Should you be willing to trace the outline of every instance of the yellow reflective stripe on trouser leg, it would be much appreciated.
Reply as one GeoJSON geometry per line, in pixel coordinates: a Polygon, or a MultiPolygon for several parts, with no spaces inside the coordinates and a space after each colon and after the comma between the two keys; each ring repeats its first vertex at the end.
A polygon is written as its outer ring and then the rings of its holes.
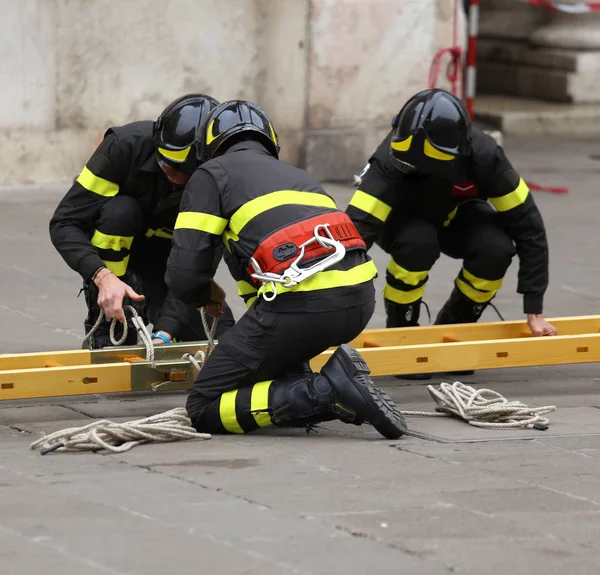
{"type": "Polygon", "coordinates": [[[221,422],[226,431],[231,432],[229,433],[243,434],[244,432],[238,422],[236,412],[236,401],[238,390],[234,390],[225,393],[220,397],[219,412],[221,422]]]}
{"type": "Polygon", "coordinates": [[[491,204],[495,207],[498,212],[506,212],[524,203],[529,193],[529,188],[521,177],[518,187],[511,192],[503,196],[497,197],[489,198],[491,204]]]}
{"type": "Polygon", "coordinates": [[[108,249],[119,252],[122,249],[130,249],[134,238],[133,236],[122,236],[105,234],[96,229],[91,239],[91,244],[100,249],[108,249]]]}
{"type": "Polygon", "coordinates": [[[463,267],[455,282],[458,289],[469,299],[477,303],[486,303],[490,301],[503,284],[503,278],[496,280],[487,280],[474,275],[463,267]]]}
{"type": "Polygon", "coordinates": [[[103,260],[104,265],[112,272],[118,277],[122,276],[126,273],[129,261],[130,256],[126,256],[123,260],[119,261],[111,261],[103,260]]]}
{"type": "Polygon", "coordinates": [[[268,381],[260,382],[253,386],[251,394],[251,412],[256,422],[259,427],[266,427],[272,425],[271,417],[267,411],[268,407],[269,388],[272,383],[272,380],[268,381]]]}
{"type": "Polygon", "coordinates": [[[423,297],[425,290],[425,284],[422,286],[412,290],[404,291],[393,287],[386,283],[383,293],[384,298],[399,304],[409,304],[414,302],[423,297]]]}
{"type": "Polygon", "coordinates": [[[394,278],[408,285],[417,285],[427,279],[430,270],[420,271],[409,271],[398,264],[392,259],[388,265],[387,270],[394,278]]]}
{"type": "Polygon", "coordinates": [[[118,194],[119,189],[119,185],[95,175],[85,166],[76,181],[87,190],[96,194],[106,197],[112,197],[118,194]]]}
{"type": "Polygon", "coordinates": [[[386,221],[392,209],[389,205],[378,199],[360,190],[356,190],[349,204],[349,205],[359,209],[364,212],[365,212],[383,222],[386,221]]]}
{"type": "MultiPolygon", "coordinates": [[[[278,294],[288,292],[304,292],[343,287],[348,287],[361,284],[373,279],[377,275],[377,271],[374,261],[370,260],[345,271],[339,270],[323,271],[318,273],[297,285],[290,288],[283,287],[280,283],[275,285],[278,294]]],[[[258,291],[259,294],[266,292],[272,292],[272,286],[268,284],[261,287],[258,291]]]]}

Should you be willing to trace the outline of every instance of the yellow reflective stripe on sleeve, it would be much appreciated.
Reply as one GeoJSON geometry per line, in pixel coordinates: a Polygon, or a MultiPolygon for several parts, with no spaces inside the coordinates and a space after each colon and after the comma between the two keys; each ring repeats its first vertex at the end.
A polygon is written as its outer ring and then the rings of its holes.
{"type": "Polygon", "coordinates": [[[272,380],[268,381],[260,382],[253,386],[251,394],[251,412],[256,422],[259,427],[266,427],[272,425],[271,417],[266,411],[268,408],[268,404],[269,390],[272,380]]]}
{"type": "Polygon", "coordinates": [[[134,238],[133,236],[121,236],[105,234],[96,229],[91,239],[91,244],[100,249],[108,249],[116,251],[119,251],[124,248],[130,249],[134,238]]]}
{"type": "Polygon", "coordinates": [[[77,179],[77,182],[87,190],[96,194],[106,197],[112,197],[118,194],[119,189],[119,185],[110,181],[97,176],[90,171],[87,167],[84,167],[77,179]]]}
{"type": "Polygon", "coordinates": [[[524,203],[529,193],[529,188],[521,177],[518,187],[513,191],[503,196],[490,198],[489,199],[498,212],[506,212],[524,203]]]}
{"type": "Polygon", "coordinates": [[[383,222],[386,221],[392,209],[389,205],[378,199],[360,190],[356,190],[349,204],[349,205],[359,209],[369,214],[383,222]]]}
{"type": "Polygon", "coordinates": [[[383,295],[385,299],[392,301],[399,304],[409,304],[414,302],[423,297],[425,290],[426,284],[413,290],[407,291],[403,291],[386,284],[384,287],[383,295]]]}
{"type": "Polygon", "coordinates": [[[484,303],[490,301],[494,295],[496,291],[486,292],[478,291],[467,283],[459,278],[458,277],[455,281],[458,288],[467,298],[477,303],[484,303]]]}
{"type": "Polygon", "coordinates": [[[231,433],[243,434],[244,432],[238,422],[236,412],[236,400],[238,389],[225,393],[220,397],[219,412],[220,418],[225,430],[231,433]]]}
{"type": "MultiPolygon", "coordinates": [[[[276,284],[276,289],[278,294],[289,292],[306,292],[325,289],[354,286],[368,281],[374,278],[378,274],[374,261],[370,260],[343,272],[342,270],[323,271],[318,273],[297,285],[290,288],[283,287],[281,284],[276,284]]],[[[263,286],[257,291],[260,295],[265,291],[272,291],[272,287],[268,284],[267,286],[263,286]]]]}
{"type": "Polygon", "coordinates": [[[491,291],[496,291],[500,289],[503,283],[503,278],[496,280],[489,280],[477,277],[471,273],[463,267],[462,272],[466,280],[476,289],[480,291],[490,292],[491,291]]]}
{"type": "Polygon", "coordinates": [[[252,219],[268,210],[285,205],[300,205],[331,208],[337,208],[336,204],[333,199],[326,195],[314,192],[284,190],[282,191],[276,191],[256,198],[246,203],[235,212],[232,216],[229,223],[228,236],[232,237],[237,236],[240,232],[252,219]]]}
{"type": "Polygon", "coordinates": [[[105,261],[103,262],[110,271],[114,273],[117,277],[121,277],[126,273],[130,256],[126,256],[123,260],[117,262],[113,261],[105,261]]]}
{"type": "Polygon", "coordinates": [[[258,286],[255,286],[246,281],[241,280],[237,281],[238,293],[239,296],[254,294],[258,291],[258,286]]]}
{"type": "Polygon", "coordinates": [[[204,232],[216,235],[221,235],[227,225],[227,220],[217,216],[200,212],[180,212],[177,218],[174,229],[190,229],[204,232]]]}
{"type": "Polygon", "coordinates": [[[429,270],[423,271],[411,271],[407,270],[398,264],[392,259],[388,265],[387,270],[395,279],[399,280],[408,285],[416,285],[425,280],[429,274],[429,270]]]}

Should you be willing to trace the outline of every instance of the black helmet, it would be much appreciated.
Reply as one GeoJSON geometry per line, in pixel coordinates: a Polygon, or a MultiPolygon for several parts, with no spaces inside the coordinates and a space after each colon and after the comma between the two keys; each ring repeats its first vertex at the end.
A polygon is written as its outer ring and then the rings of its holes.
{"type": "Polygon", "coordinates": [[[280,150],[277,135],[269,118],[263,110],[251,102],[240,100],[231,100],[221,104],[210,112],[203,127],[203,147],[201,157],[202,161],[207,161],[214,157],[219,149],[233,137],[243,133],[246,138],[258,141],[265,145],[272,155],[277,159],[280,150]]]}
{"type": "Polygon", "coordinates": [[[439,174],[453,179],[458,175],[461,156],[469,155],[471,150],[471,121],[464,105],[460,99],[449,92],[439,89],[420,91],[408,101],[392,122],[393,131],[390,147],[390,153],[395,165],[405,173],[418,172],[439,174]]]}
{"type": "Polygon", "coordinates": [[[170,103],[154,123],[153,135],[159,164],[166,165],[178,171],[191,175],[199,165],[199,143],[201,139],[201,127],[209,112],[220,104],[214,98],[201,94],[188,94],[177,99],[170,103]]]}

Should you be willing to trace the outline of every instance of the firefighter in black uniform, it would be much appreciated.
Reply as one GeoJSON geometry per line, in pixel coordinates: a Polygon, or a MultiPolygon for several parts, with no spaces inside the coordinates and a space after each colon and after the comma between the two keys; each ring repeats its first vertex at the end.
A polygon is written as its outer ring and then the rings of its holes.
{"type": "MultiPolygon", "coordinates": [[[[543,318],[543,298],[548,282],[548,247],[542,217],[526,184],[510,164],[503,151],[490,136],[473,126],[461,100],[447,91],[436,89],[419,92],[408,101],[392,122],[392,130],[381,143],[356,181],[357,188],[346,210],[369,248],[376,243],[392,257],[387,268],[384,298],[387,319],[386,327],[418,326],[420,306],[431,268],[442,253],[463,261],[454,289],[435,320],[436,324],[468,323],[477,321],[498,290],[515,253],[520,259],[518,291],[524,298],[524,312],[533,336],[554,335],[557,330],[543,318]]],[[[417,374],[408,378],[424,379],[431,376],[417,374]]]]}
{"type": "MultiPolygon", "coordinates": [[[[84,326],[87,334],[103,310],[107,319],[117,318],[124,323],[124,304],[135,305],[137,312],[154,325],[153,342],[167,344],[175,338],[186,342],[206,339],[199,310],[177,300],[167,288],[164,279],[174,226],[185,184],[198,164],[195,145],[201,124],[207,113],[219,103],[209,96],[190,94],[173,101],[156,121],[140,121],[109,129],[95,152],[58,206],[50,222],[51,241],[68,265],[82,276],[88,313],[84,326]]],[[[104,321],[90,339],[90,348],[110,346],[109,321],[104,321]]],[[[227,306],[218,326],[218,336],[234,324],[232,312],[227,306]]],[[[137,339],[136,328],[130,327],[125,345],[134,345],[137,339]]]]}
{"type": "Polygon", "coordinates": [[[404,419],[390,399],[372,383],[365,361],[348,343],[366,327],[375,307],[373,279],[377,272],[354,225],[314,179],[304,171],[278,160],[279,147],[273,126],[264,112],[253,103],[238,100],[223,103],[209,114],[204,127],[202,164],[191,178],[184,193],[167,267],[167,283],[177,297],[197,307],[218,304],[211,295],[210,282],[214,273],[218,246],[224,242],[226,262],[250,308],[220,340],[196,380],[185,407],[196,430],[211,433],[246,433],[268,425],[298,426],[336,419],[355,424],[370,422],[384,437],[399,438],[406,430],[404,419]],[[339,346],[320,373],[313,373],[308,361],[331,346],[339,346]]]}

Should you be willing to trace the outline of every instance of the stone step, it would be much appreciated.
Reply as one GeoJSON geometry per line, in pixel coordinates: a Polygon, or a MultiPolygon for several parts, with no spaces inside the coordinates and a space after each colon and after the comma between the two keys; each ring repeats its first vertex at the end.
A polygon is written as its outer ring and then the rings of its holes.
{"type": "Polygon", "coordinates": [[[583,136],[596,135],[600,130],[600,105],[596,104],[577,105],[552,103],[531,99],[503,96],[477,95],[475,102],[475,111],[476,121],[487,128],[499,130],[505,135],[528,136],[555,135],[583,136]]]}

